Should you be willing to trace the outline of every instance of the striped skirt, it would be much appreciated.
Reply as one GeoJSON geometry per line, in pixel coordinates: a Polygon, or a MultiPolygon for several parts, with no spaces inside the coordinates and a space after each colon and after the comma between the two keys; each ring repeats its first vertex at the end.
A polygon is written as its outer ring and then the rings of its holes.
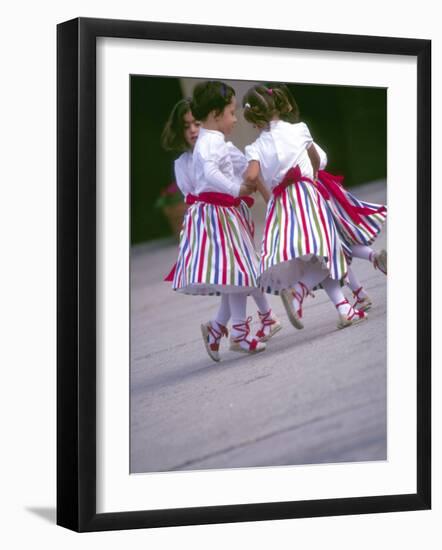
{"type": "MultiPolygon", "coordinates": [[[[385,211],[371,214],[359,214],[360,222],[356,223],[335,197],[331,193],[327,203],[332,214],[341,237],[345,242],[349,246],[356,244],[369,246],[374,242],[379,235],[387,218],[386,206],[359,200],[341,185],[340,188],[348,202],[352,205],[361,208],[367,208],[373,210],[377,210],[385,208],[385,211]]],[[[321,184],[321,172],[319,172],[318,180],[321,184]]],[[[325,173],[329,177],[332,175],[325,173]]]]}
{"type": "Polygon", "coordinates": [[[250,236],[250,237],[253,243],[254,241],[255,229],[255,225],[253,219],[251,210],[247,204],[245,202],[241,201],[240,205],[238,207],[246,223],[246,226],[250,236]]]}
{"type": "Polygon", "coordinates": [[[178,258],[173,280],[173,289],[188,294],[211,295],[223,293],[248,292],[257,287],[257,280],[259,259],[250,234],[250,227],[240,208],[235,206],[229,207],[215,205],[202,202],[198,202],[189,208],[185,217],[180,241],[178,258]]]}
{"type": "Polygon", "coordinates": [[[264,292],[277,294],[281,289],[293,287],[307,271],[316,271],[325,278],[328,274],[331,278],[340,281],[346,277],[348,265],[346,255],[350,253],[340,236],[330,209],[326,206],[326,201],[313,184],[302,180],[286,187],[279,196],[272,196],[268,204],[261,253],[259,285],[264,292]]]}

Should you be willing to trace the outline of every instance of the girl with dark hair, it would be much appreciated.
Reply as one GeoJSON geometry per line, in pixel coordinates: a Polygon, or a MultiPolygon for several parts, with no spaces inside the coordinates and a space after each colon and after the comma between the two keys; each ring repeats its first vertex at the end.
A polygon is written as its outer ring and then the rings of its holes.
{"type": "Polygon", "coordinates": [[[192,155],[193,148],[196,142],[199,133],[200,123],[194,116],[191,110],[190,103],[190,99],[182,99],[176,103],[172,110],[161,137],[161,142],[164,149],[170,151],[179,152],[183,153],[174,161],[174,169],[176,182],[184,197],[192,193],[194,185],[191,175],[192,155]]]}
{"type": "Polygon", "coordinates": [[[278,293],[285,289],[294,289],[286,308],[290,320],[296,328],[304,328],[301,321],[303,301],[315,286],[321,284],[336,307],[339,315],[338,328],[346,327],[366,319],[366,314],[352,307],[345,298],[339,284],[346,280],[348,267],[346,256],[349,252],[345,243],[341,240],[332,216],[328,212],[325,199],[314,181],[320,165],[320,159],[307,126],[301,122],[294,123],[286,122],[281,118],[292,112],[293,107],[283,89],[254,86],[245,95],[243,101],[245,119],[262,130],[257,140],[246,148],[246,157],[249,163],[245,178],[253,182],[260,175],[272,194],[267,209],[261,256],[259,282],[262,289],[269,293],[278,293]]]}
{"type": "Polygon", "coordinates": [[[235,171],[235,157],[231,146],[226,143],[225,138],[232,130],[236,122],[236,101],[233,88],[221,82],[209,81],[198,84],[194,90],[191,108],[193,115],[201,121],[198,138],[194,146],[191,173],[194,183],[192,203],[185,218],[173,282],[173,290],[196,295],[221,295],[221,304],[214,319],[201,325],[203,340],[209,356],[216,361],[220,361],[219,348],[221,338],[227,335],[227,322],[232,315],[232,327],[230,343],[230,350],[246,353],[254,353],[266,350],[261,340],[267,339],[280,328],[279,322],[272,315],[264,295],[260,293],[267,306],[264,311],[267,317],[261,320],[266,332],[254,338],[250,336],[250,319],[246,315],[246,296],[257,290],[257,275],[258,261],[251,233],[251,228],[241,208],[241,202],[249,199],[248,195],[255,191],[255,185],[241,179],[235,171]]]}
{"type": "MultiPolygon", "coordinates": [[[[185,150],[175,162],[174,166],[176,181],[188,204],[194,204],[198,199],[195,190],[195,178],[192,172],[192,161],[193,149],[199,133],[201,123],[195,119],[191,110],[191,99],[182,99],[174,106],[162,134],[162,144],[165,149],[179,152],[185,150]]],[[[283,327],[272,311],[264,294],[258,289],[254,289],[251,294],[258,308],[258,317],[261,324],[255,336],[262,342],[266,342],[283,327]]],[[[239,182],[248,165],[243,153],[230,141],[226,143],[232,163],[234,176],[239,182]]],[[[252,198],[248,197],[248,201],[241,200],[238,207],[245,219],[247,229],[253,242],[254,236],[254,225],[252,215],[247,202],[251,203],[252,198]]],[[[228,313],[228,317],[221,315],[226,324],[230,317],[230,308],[227,294],[222,294],[221,297],[223,313],[228,313]]],[[[176,263],[165,280],[173,281],[176,269],[176,263]]],[[[218,353],[211,353],[211,358],[219,357],[218,353]]],[[[187,223],[185,218],[184,225],[187,223]]]]}

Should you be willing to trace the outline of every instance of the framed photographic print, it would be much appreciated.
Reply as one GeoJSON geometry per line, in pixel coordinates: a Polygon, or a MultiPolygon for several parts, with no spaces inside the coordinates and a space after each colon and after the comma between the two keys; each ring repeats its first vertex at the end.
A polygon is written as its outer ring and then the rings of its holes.
{"type": "Polygon", "coordinates": [[[430,174],[431,97],[430,92],[431,42],[426,40],[82,18],[59,24],[58,31],[58,244],[57,523],[76,532],[427,509],[431,507],[430,174]]]}

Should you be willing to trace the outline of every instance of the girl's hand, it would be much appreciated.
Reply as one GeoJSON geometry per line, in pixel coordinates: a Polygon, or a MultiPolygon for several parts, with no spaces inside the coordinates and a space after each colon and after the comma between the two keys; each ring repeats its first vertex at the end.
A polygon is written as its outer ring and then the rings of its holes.
{"type": "Polygon", "coordinates": [[[243,183],[240,187],[239,197],[240,196],[250,195],[255,192],[256,192],[256,185],[255,185],[248,183],[243,183]]]}
{"type": "Polygon", "coordinates": [[[266,203],[268,203],[270,199],[271,195],[270,191],[267,188],[260,177],[259,177],[257,181],[257,189],[260,193],[266,203]]]}

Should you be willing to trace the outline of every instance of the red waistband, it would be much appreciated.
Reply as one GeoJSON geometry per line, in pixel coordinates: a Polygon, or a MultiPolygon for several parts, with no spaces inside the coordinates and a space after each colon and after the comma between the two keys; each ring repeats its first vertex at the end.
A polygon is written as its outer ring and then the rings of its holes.
{"type": "Polygon", "coordinates": [[[241,202],[244,202],[248,207],[252,207],[254,203],[254,199],[252,197],[248,196],[235,197],[231,195],[222,193],[214,192],[203,192],[198,195],[188,194],[186,197],[186,203],[190,205],[200,202],[206,203],[214,205],[228,207],[239,206],[241,202]]]}
{"type": "Polygon", "coordinates": [[[316,185],[314,181],[307,177],[302,175],[301,171],[298,165],[288,170],[283,179],[278,185],[273,188],[272,192],[275,197],[279,197],[288,186],[296,183],[301,181],[305,181],[310,183],[316,185]]]}
{"type": "Polygon", "coordinates": [[[314,185],[321,194],[325,200],[330,200],[330,195],[336,200],[347,213],[352,220],[357,224],[362,222],[361,216],[366,216],[387,211],[384,205],[377,209],[356,206],[349,201],[342,184],[343,176],[336,176],[322,170],[318,171],[318,181],[314,181],[306,176],[303,176],[298,165],[289,169],[280,183],[272,190],[275,197],[279,197],[288,186],[304,180],[314,185]]]}

